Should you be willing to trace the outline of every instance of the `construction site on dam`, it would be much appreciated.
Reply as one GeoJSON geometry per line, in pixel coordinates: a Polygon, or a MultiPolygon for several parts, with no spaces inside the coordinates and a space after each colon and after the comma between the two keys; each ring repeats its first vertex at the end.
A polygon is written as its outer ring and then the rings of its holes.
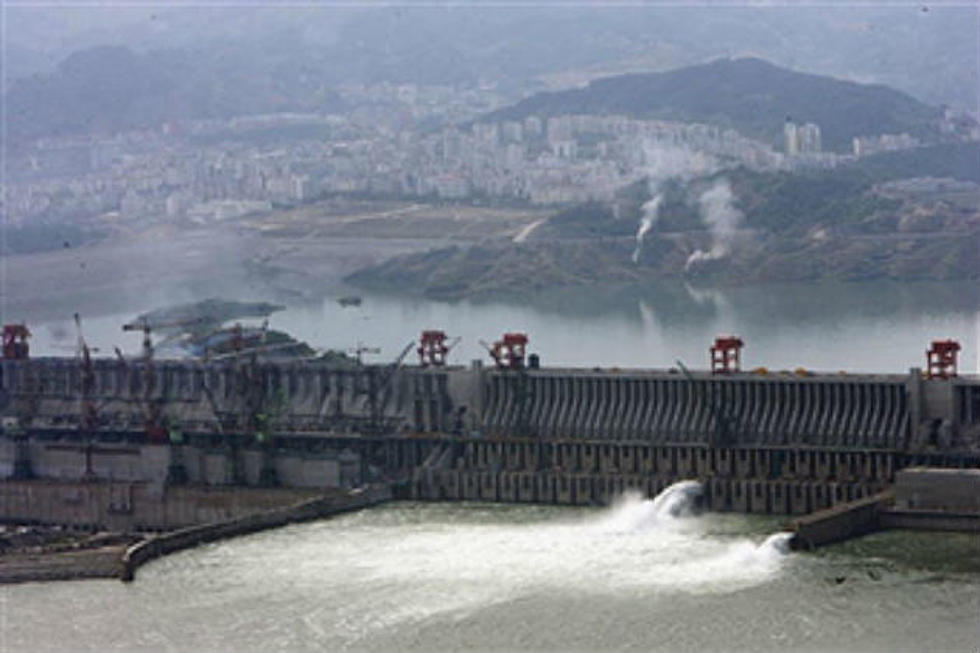
{"type": "MultiPolygon", "coordinates": [[[[652,497],[678,480],[699,480],[705,510],[797,516],[860,504],[861,523],[848,511],[823,539],[831,542],[887,522],[903,527],[976,530],[980,506],[980,379],[957,371],[958,342],[936,340],[926,353],[926,367],[901,375],[742,370],[738,336],[721,336],[707,348],[708,369],[581,369],[542,367],[525,333],[507,333],[487,347],[489,357],[462,367],[446,364],[454,341],[440,330],[427,330],[389,364],[369,364],[347,357],[277,356],[237,335],[220,355],[190,359],[156,358],[147,322],[126,327],[146,332],[143,356],[96,358],[81,339],[77,357],[32,358],[26,325],[4,326],[4,356],[0,370],[0,517],[4,522],[117,533],[164,532],[244,519],[259,512],[300,505],[305,519],[323,515],[309,503],[370,488],[372,500],[402,499],[603,505],[630,491],[652,497]]],[[[259,527],[253,518],[240,532],[259,527]]],[[[811,533],[827,529],[822,520],[811,533]]]]}

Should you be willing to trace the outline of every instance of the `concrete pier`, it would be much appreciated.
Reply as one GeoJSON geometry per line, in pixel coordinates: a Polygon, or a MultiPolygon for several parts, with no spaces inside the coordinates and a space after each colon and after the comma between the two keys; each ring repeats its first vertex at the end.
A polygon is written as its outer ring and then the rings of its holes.
{"type": "Polygon", "coordinates": [[[793,522],[792,527],[794,534],[791,544],[796,549],[810,549],[855,537],[881,529],[898,528],[917,530],[939,530],[980,533],[980,469],[941,469],[922,467],[913,467],[898,472],[893,486],[878,494],[817,511],[793,522]]]}

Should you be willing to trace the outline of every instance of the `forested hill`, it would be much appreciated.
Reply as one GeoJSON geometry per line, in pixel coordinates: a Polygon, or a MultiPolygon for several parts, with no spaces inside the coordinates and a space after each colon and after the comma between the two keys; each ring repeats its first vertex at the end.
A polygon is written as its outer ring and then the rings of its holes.
{"type": "Polygon", "coordinates": [[[853,137],[885,133],[907,133],[926,138],[936,133],[939,109],[925,104],[902,92],[880,85],[867,85],[785,69],[756,58],[724,59],[662,73],[631,74],[595,80],[584,88],[533,95],[512,106],[486,115],[485,120],[521,119],[532,114],[543,117],[567,114],[612,114],[641,118],[699,122],[735,128],[745,135],[778,144],[787,116],[797,123],[812,122],[820,126],[825,150],[849,151],[853,137]]]}

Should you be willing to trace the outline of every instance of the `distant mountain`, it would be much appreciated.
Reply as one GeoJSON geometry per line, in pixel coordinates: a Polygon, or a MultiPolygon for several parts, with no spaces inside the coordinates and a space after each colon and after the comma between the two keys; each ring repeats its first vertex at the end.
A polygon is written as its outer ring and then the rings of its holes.
{"type": "Polygon", "coordinates": [[[515,88],[519,93],[564,88],[578,81],[628,72],[664,71],[724,56],[757,56],[790,68],[858,81],[886,84],[933,104],[947,103],[976,113],[980,80],[980,6],[977,2],[913,3],[880,2],[766,3],[724,1],[689,3],[446,2],[344,3],[246,2],[175,3],[106,2],[68,8],[65,3],[7,3],[3,74],[10,79],[53,70],[56,63],[75,51],[106,44],[124,45],[140,53],[164,49],[235,51],[232,63],[270,60],[313,63],[338,84],[377,81],[451,84],[480,82],[515,88]]]}
{"type": "Polygon", "coordinates": [[[54,72],[15,80],[5,95],[8,143],[14,146],[38,137],[107,132],[158,125],[163,121],[223,117],[280,111],[330,111],[342,108],[343,102],[335,92],[325,87],[314,66],[284,66],[268,60],[261,66],[250,66],[213,48],[204,53],[182,50],[162,50],[139,54],[120,46],[100,46],[74,53],[62,61],[54,72]]]}
{"type": "Polygon", "coordinates": [[[798,123],[813,122],[820,126],[825,150],[848,151],[853,137],[885,133],[907,133],[927,138],[936,134],[940,110],[925,104],[906,94],[881,85],[867,85],[784,69],[757,58],[725,59],[661,73],[633,74],[598,79],[583,88],[534,95],[510,107],[488,114],[483,120],[521,119],[530,115],[545,117],[566,114],[618,114],[638,118],[700,122],[734,128],[745,135],[776,144],[781,141],[784,121],[789,118],[798,123]]]}

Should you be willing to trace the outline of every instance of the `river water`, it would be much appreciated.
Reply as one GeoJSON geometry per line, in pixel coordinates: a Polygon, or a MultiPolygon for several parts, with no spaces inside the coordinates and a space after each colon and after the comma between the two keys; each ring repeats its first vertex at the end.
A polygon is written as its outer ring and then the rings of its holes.
{"type": "MultiPolygon", "coordinates": [[[[925,350],[932,339],[954,338],[962,342],[961,371],[976,372],[980,316],[980,292],[974,282],[923,283],[780,284],[734,288],[700,288],[680,282],[633,287],[570,289],[511,300],[445,303],[400,296],[364,295],[362,306],[343,308],[334,300],[346,291],[338,289],[325,299],[298,301],[259,291],[231,296],[238,299],[282,301],[288,308],[271,316],[270,327],[286,331],[316,348],[350,350],[360,345],[382,351],[364,356],[370,362],[390,361],[424,329],[438,328],[463,339],[450,355],[450,363],[466,364],[478,357],[490,362],[479,340],[491,342],[506,331],[524,331],[530,335],[530,350],[539,354],[543,365],[643,367],[670,367],[680,360],[693,369],[708,367],[707,348],[717,334],[736,333],[746,342],[742,365],[747,369],[762,366],[775,370],[807,369],[833,371],[907,373],[911,366],[925,367],[925,350]]],[[[124,309],[85,315],[84,328],[87,341],[106,357],[117,345],[126,353],[139,354],[142,334],[121,332],[120,326],[141,312],[161,307],[159,302],[133,294],[124,309]]],[[[34,321],[28,307],[21,311],[34,332],[33,351],[43,355],[71,355],[76,337],[70,314],[34,321]]],[[[218,292],[203,279],[194,292],[180,294],[181,300],[202,299],[218,292]]]]}
{"type": "Polygon", "coordinates": [[[439,650],[864,651],[974,651],[980,636],[980,546],[975,536],[897,532],[877,534],[814,554],[786,553],[776,519],[741,515],[687,515],[685,487],[672,487],[654,501],[629,496],[607,509],[474,504],[393,504],[334,519],[293,526],[196,548],[151,563],[138,572],[136,582],[94,581],[8,586],[0,589],[1,651],[224,651],[439,650]]]}
{"type": "MultiPolygon", "coordinates": [[[[975,651],[980,637],[980,537],[965,535],[895,532],[877,534],[811,555],[782,553],[776,519],[741,515],[672,516],[635,497],[612,509],[464,504],[395,504],[336,519],[290,527],[202,547],[150,563],[130,586],[111,580],[0,587],[0,653],[25,651],[626,650],[699,651],[975,651]]],[[[201,275],[173,297],[183,302],[212,296],[286,303],[270,323],[319,348],[380,347],[367,361],[389,361],[424,328],[440,328],[463,339],[449,358],[455,364],[486,357],[478,341],[492,341],[505,331],[526,331],[545,365],[625,367],[707,366],[707,346],[718,333],[737,333],[745,340],[744,367],[904,373],[924,363],[924,351],[931,339],[953,337],[963,344],[961,371],[976,371],[980,296],[975,283],[786,284],[745,288],[700,288],[682,283],[551,292],[511,301],[440,303],[395,296],[366,295],[360,308],[340,308],[335,299],[351,290],[332,286],[328,298],[300,300],[226,282],[220,285],[201,275]]],[[[85,337],[105,357],[116,347],[138,354],[141,334],[122,334],[120,326],[140,312],[161,307],[160,294],[129,292],[88,296],[83,308],[85,337]]],[[[69,356],[75,339],[70,307],[11,296],[1,308],[32,326],[34,354],[69,356]]]]}

